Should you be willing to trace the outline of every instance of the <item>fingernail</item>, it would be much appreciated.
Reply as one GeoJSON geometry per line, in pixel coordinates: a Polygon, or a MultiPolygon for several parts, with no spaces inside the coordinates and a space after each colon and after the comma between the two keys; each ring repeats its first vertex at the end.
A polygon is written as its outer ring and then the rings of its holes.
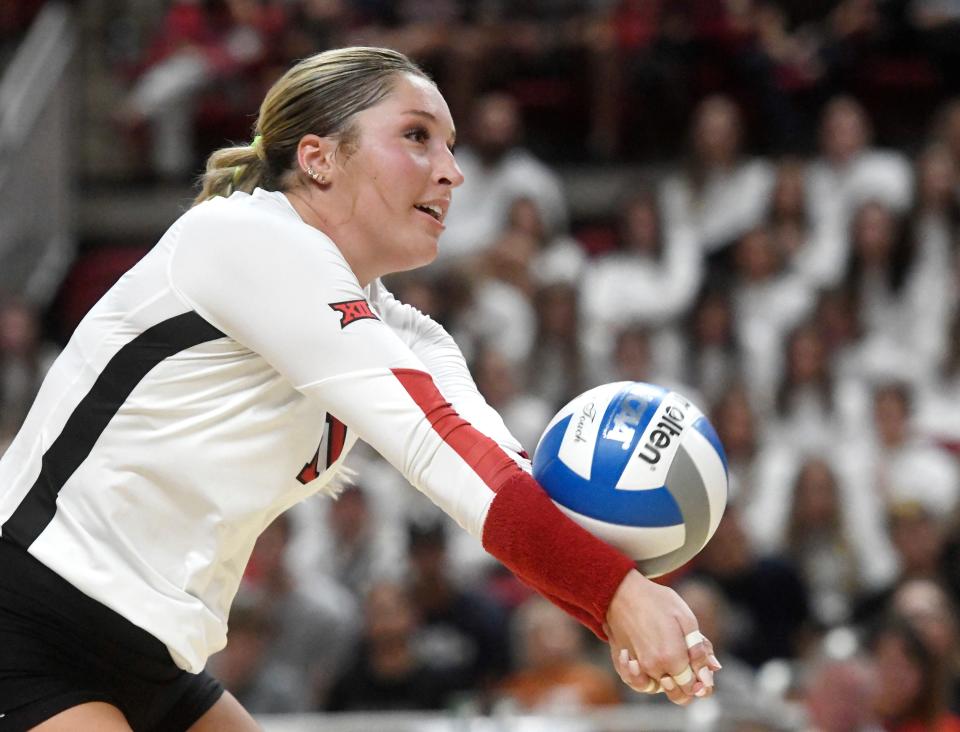
{"type": "Polygon", "coordinates": [[[708,656],[708,661],[714,668],[714,670],[719,670],[723,668],[719,661],[714,655],[708,656]]]}
{"type": "Polygon", "coordinates": [[[712,687],[714,684],[713,673],[710,669],[706,667],[702,667],[698,672],[698,677],[705,687],[712,687]]]}
{"type": "Polygon", "coordinates": [[[634,659],[630,659],[629,664],[629,668],[631,673],[635,676],[640,676],[641,672],[640,666],[638,660],[634,659]]]}
{"type": "Polygon", "coordinates": [[[703,686],[694,692],[694,696],[701,698],[707,695],[708,691],[707,687],[703,686]]]}
{"type": "Polygon", "coordinates": [[[666,691],[672,691],[676,688],[676,684],[670,676],[663,676],[660,681],[661,687],[666,691]]]}
{"type": "Polygon", "coordinates": [[[625,648],[620,650],[619,660],[621,665],[627,665],[629,660],[629,655],[628,650],[625,648]]]}

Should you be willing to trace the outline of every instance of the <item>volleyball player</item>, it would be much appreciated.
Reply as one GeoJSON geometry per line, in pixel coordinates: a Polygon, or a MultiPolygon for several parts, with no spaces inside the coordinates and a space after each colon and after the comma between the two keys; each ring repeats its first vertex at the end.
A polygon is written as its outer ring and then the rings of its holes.
{"type": "Polygon", "coordinates": [[[377,278],[433,260],[453,189],[463,180],[452,153],[454,130],[446,104],[434,84],[401,53],[356,47],[326,52],[299,62],[272,87],[261,106],[254,143],[213,153],[195,206],[176,221],[148,255],[119,280],[85,318],[47,377],[19,434],[0,462],[0,730],[197,730],[254,730],[255,722],[203,669],[208,656],[225,646],[229,608],[256,537],[279,513],[316,491],[333,492],[343,459],[357,438],[368,442],[517,575],[607,640],[622,680],[640,691],[662,686],[677,704],[710,692],[716,661],[691,612],[674,592],[642,578],[629,559],[564,518],[529,474],[529,462],[496,413],[479,396],[456,345],[438,325],[391,297],[377,278]]]}

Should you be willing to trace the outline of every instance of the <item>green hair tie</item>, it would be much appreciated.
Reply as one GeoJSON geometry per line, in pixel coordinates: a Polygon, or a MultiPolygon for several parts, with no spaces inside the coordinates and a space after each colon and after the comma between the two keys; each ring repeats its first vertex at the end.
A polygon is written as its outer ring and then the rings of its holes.
{"type": "MultiPolygon", "coordinates": [[[[263,135],[257,134],[253,139],[250,145],[258,158],[262,159],[262,148],[261,143],[263,135]]],[[[247,164],[242,164],[240,165],[234,166],[233,177],[232,175],[234,188],[239,181],[243,169],[247,168],[247,164]]]]}

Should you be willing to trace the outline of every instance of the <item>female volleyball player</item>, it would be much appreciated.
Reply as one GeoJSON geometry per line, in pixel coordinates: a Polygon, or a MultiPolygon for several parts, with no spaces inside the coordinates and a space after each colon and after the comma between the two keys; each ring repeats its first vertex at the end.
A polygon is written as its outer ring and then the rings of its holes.
{"type": "Polygon", "coordinates": [[[676,594],[641,577],[629,559],[564,518],[529,474],[529,463],[495,412],[479,396],[455,344],[437,324],[391,297],[377,278],[433,260],[453,190],[463,179],[452,154],[454,130],[447,106],[434,84],[404,56],[388,50],[356,48],[325,52],[297,64],[271,88],[261,106],[254,143],[213,153],[196,206],[176,221],[154,249],[119,281],[87,315],[49,374],[20,432],[0,465],[0,730],[231,730],[256,730],[253,719],[203,670],[208,656],[226,644],[226,618],[255,538],[274,517],[311,493],[333,490],[343,458],[357,438],[370,443],[517,575],[607,640],[624,682],[643,692],[662,686],[677,704],[710,692],[716,661],[691,612],[676,594]]]}

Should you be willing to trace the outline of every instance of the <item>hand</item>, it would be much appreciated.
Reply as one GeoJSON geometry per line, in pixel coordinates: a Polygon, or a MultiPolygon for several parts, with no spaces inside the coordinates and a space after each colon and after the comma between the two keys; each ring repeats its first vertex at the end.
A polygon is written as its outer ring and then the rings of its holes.
{"type": "Polygon", "coordinates": [[[684,601],[671,589],[651,582],[636,571],[630,571],[620,584],[609,606],[605,631],[609,639],[614,666],[624,683],[639,692],[653,693],[662,689],[675,704],[686,705],[697,696],[708,696],[713,691],[713,673],[721,668],[713,654],[712,644],[702,636],[688,636],[699,630],[696,619],[684,601]],[[688,649],[686,638],[694,641],[688,649]]]}

